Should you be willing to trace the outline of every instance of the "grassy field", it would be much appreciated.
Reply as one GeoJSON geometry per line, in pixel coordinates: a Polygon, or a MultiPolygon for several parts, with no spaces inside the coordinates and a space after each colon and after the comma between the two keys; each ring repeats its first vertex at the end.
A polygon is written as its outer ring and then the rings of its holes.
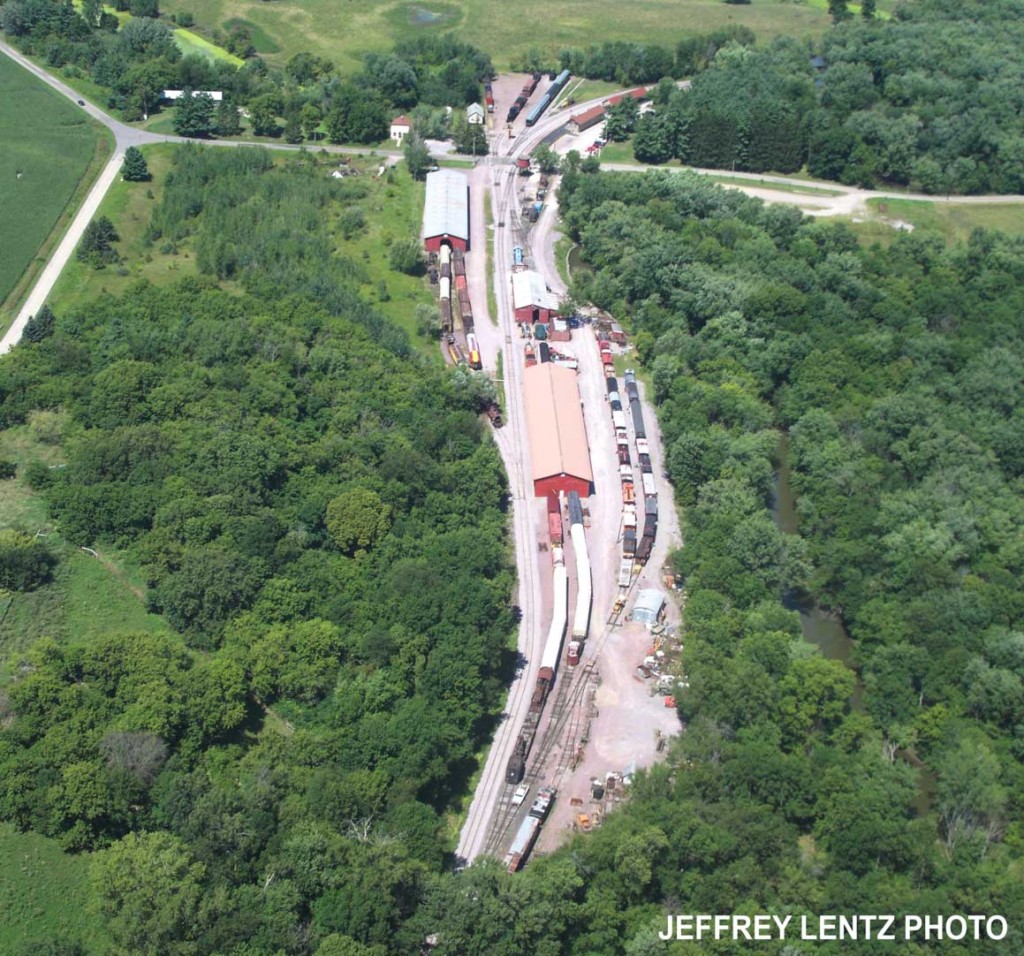
{"type": "Polygon", "coordinates": [[[3,131],[0,153],[0,329],[5,329],[45,258],[51,242],[55,243],[94,177],[111,153],[112,141],[74,105],[5,56],[0,56],[0,127],[3,131]]]}
{"type": "MultiPolygon", "coordinates": [[[[97,557],[66,544],[49,519],[43,496],[29,488],[21,477],[0,481],[0,528],[14,528],[42,536],[60,559],[52,582],[32,592],[18,593],[0,592],[0,675],[7,673],[13,658],[43,636],[62,641],[84,642],[112,630],[165,631],[170,628],[163,619],[146,612],[144,582],[138,569],[126,561],[124,554],[101,552],[97,557]]],[[[60,447],[52,440],[60,433],[61,418],[48,412],[25,425],[0,431],[0,459],[14,461],[21,467],[35,460],[56,467],[62,463],[60,447]]]]}
{"type": "Polygon", "coordinates": [[[0,824],[0,860],[5,861],[0,872],[0,953],[9,954],[30,951],[22,948],[30,943],[53,938],[80,943],[88,956],[101,956],[109,951],[109,941],[104,934],[99,920],[89,907],[88,870],[89,858],[87,854],[73,856],[62,853],[56,842],[32,833],[20,833],[8,824],[0,824]]]}
{"type": "Polygon", "coordinates": [[[133,183],[116,180],[102,202],[98,214],[107,216],[114,222],[121,240],[116,246],[124,261],[118,266],[97,270],[72,258],[55,285],[50,301],[56,312],[61,315],[102,293],[121,294],[133,281],[145,279],[159,285],[196,273],[194,261],[187,253],[176,255],[163,255],[146,244],[145,235],[153,208],[162,194],[162,185],[171,167],[175,146],[168,144],[144,147],[144,152],[152,177],[151,183],[133,183]]]}
{"type": "Polygon", "coordinates": [[[388,50],[396,40],[454,30],[460,38],[488,52],[500,70],[534,47],[552,56],[563,46],[585,46],[611,39],[673,44],[683,37],[731,24],[747,25],[762,39],[781,34],[803,37],[822,34],[831,24],[826,12],[806,3],[754,0],[748,5],[725,4],[718,0],[640,0],[627,4],[603,0],[569,0],[555,5],[537,0],[523,0],[513,8],[498,0],[400,0],[384,4],[376,0],[283,0],[268,4],[251,0],[208,0],[200,6],[193,0],[163,0],[160,7],[165,14],[186,11],[196,15],[199,27],[207,31],[239,24],[249,27],[258,50],[273,61],[282,63],[298,51],[308,51],[331,59],[346,72],[358,67],[363,53],[388,50]]]}
{"type": "Polygon", "coordinates": [[[360,262],[366,268],[369,280],[361,290],[364,296],[380,312],[406,330],[412,340],[425,355],[436,358],[438,353],[436,341],[429,342],[417,334],[414,312],[417,304],[435,305],[436,301],[424,278],[404,275],[391,269],[388,264],[388,250],[393,240],[419,236],[425,191],[425,183],[414,181],[402,163],[388,173],[393,182],[387,182],[387,177],[375,177],[377,167],[360,157],[351,161],[351,166],[365,170],[358,178],[372,187],[369,196],[357,204],[365,211],[366,229],[348,241],[339,238],[339,251],[360,262]],[[387,298],[381,295],[381,282],[387,288],[387,298]]]}
{"type": "Polygon", "coordinates": [[[223,60],[237,67],[244,65],[245,61],[241,58],[216,45],[190,30],[182,28],[178,28],[173,31],[176,43],[183,55],[197,54],[212,60],[223,60]]]}
{"type": "Polygon", "coordinates": [[[870,244],[877,241],[886,246],[899,233],[890,223],[903,222],[912,225],[916,230],[940,233],[949,245],[967,239],[975,228],[998,230],[1015,235],[1024,234],[1024,205],[1004,203],[986,204],[942,203],[896,199],[870,199],[867,204],[873,219],[851,224],[864,242],[870,244]]]}
{"type": "Polygon", "coordinates": [[[494,284],[493,264],[494,226],[491,198],[491,194],[488,190],[485,194],[484,202],[485,224],[486,234],[484,238],[486,254],[485,271],[489,317],[492,324],[497,327],[499,323],[499,314],[497,298],[495,293],[494,284]]]}
{"type": "MultiPolygon", "coordinates": [[[[98,214],[108,216],[114,223],[120,237],[117,247],[123,261],[117,266],[98,270],[72,259],[56,284],[50,301],[57,314],[63,314],[102,293],[120,294],[136,280],[145,279],[159,286],[197,272],[188,241],[175,250],[146,243],[146,233],[153,206],[160,201],[164,181],[173,164],[175,145],[161,144],[142,148],[153,179],[148,183],[115,182],[102,203],[98,214]]],[[[393,240],[418,235],[424,199],[424,184],[413,181],[402,164],[393,170],[390,183],[376,176],[378,160],[368,157],[351,158],[351,167],[361,170],[355,179],[368,188],[368,196],[352,203],[364,211],[366,229],[346,241],[338,234],[338,250],[363,265],[369,278],[360,291],[378,310],[404,328],[424,354],[436,355],[436,348],[415,333],[415,305],[435,303],[424,279],[392,271],[388,264],[388,248],[393,240]],[[386,298],[382,293],[381,281],[386,288],[386,298]]],[[[323,155],[321,168],[325,176],[336,167],[339,158],[323,155]]],[[[276,162],[287,163],[295,158],[292,154],[276,153],[276,162]]]]}

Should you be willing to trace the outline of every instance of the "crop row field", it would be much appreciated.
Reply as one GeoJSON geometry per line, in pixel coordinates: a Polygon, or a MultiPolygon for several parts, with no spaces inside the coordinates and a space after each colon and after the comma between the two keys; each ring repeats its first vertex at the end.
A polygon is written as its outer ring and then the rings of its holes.
{"type": "Polygon", "coordinates": [[[740,6],[715,0],[636,0],[627,4],[605,0],[565,0],[557,4],[526,0],[512,7],[498,0],[402,0],[396,3],[380,3],[375,0],[278,0],[272,4],[245,0],[208,0],[200,6],[193,0],[164,0],[160,7],[165,13],[188,12],[195,14],[197,26],[205,31],[243,26],[249,30],[258,53],[280,64],[301,50],[332,59],[344,72],[357,69],[364,53],[389,50],[396,41],[455,30],[459,38],[489,53],[499,71],[534,49],[548,56],[567,46],[583,47],[609,40],[673,44],[684,37],[733,24],[749,26],[761,40],[782,34],[800,37],[821,35],[831,24],[826,11],[815,4],[757,0],[740,6]]]}
{"type": "Polygon", "coordinates": [[[47,241],[60,223],[75,210],[81,191],[110,153],[110,138],[99,131],[79,109],[7,57],[0,55],[0,129],[4,130],[0,152],[0,328],[6,328],[16,300],[37,270],[32,267],[45,256],[47,241]]]}

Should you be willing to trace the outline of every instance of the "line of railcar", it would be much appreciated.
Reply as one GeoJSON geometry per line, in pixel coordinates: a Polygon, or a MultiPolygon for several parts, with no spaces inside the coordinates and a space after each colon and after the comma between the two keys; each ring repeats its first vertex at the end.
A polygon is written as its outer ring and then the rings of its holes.
{"type": "Polygon", "coordinates": [[[553,613],[541,660],[541,664],[527,715],[506,768],[506,781],[510,784],[518,784],[524,776],[528,757],[534,741],[545,704],[554,682],[567,624],[568,600],[568,578],[564,560],[564,553],[561,547],[553,547],[551,551],[553,563],[553,613]]]}
{"type": "Polygon", "coordinates": [[[579,494],[571,490],[568,497],[570,525],[570,535],[573,545],[577,576],[577,597],[572,629],[567,654],[567,664],[578,665],[588,634],[593,595],[591,566],[584,528],[582,504],[579,494]]]}
{"type": "Polygon", "coordinates": [[[658,497],[656,480],[654,476],[642,407],[634,371],[628,368],[624,373],[625,393],[629,402],[643,498],[643,529],[641,535],[639,521],[639,506],[636,526],[634,559],[641,564],[646,563],[652,552],[657,533],[658,517],[658,497]]]}
{"type": "Polygon", "coordinates": [[[474,318],[469,294],[464,251],[452,248],[448,243],[442,243],[438,253],[438,292],[442,331],[449,336],[449,354],[457,364],[467,363],[467,357],[455,343],[452,334],[459,323],[466,336],[466,345],[468,353],[468,364],[475,369],[482,369],[482,358],[478,341],[474,335],[474,318]]]}
{"type": "Polygon", "coordinates": [[[540,789],[517,833],[504,860],[509,873],[514,873],[521,868],[534,845],[541,828],[555,799],[557,791],[550,787],[540,789]]]}
{"type": "Polygon", "coordinates": [[[562,70],[537,104],[531,109],[526,118],[526,126],[532,127],[563,90],[570,77],[570,70],[562,70]]]}
{"type": "Polygon", "coordinates": [[[534,73],[531,79],[525,84],[508,112],[506,122],[509,123],[513,122],[517,117],[535,91],[541,77],[541,73],[534,73]]]}

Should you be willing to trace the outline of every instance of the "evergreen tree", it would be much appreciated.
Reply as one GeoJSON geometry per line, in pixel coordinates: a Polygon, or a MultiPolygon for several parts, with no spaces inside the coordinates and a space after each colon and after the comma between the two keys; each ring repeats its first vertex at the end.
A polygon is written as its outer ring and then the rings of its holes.
{"type": "Polygon", "coordinates": [[[118,241],[119,237],[110,219],[104,216],[89,223],[84,232],[83,237],[76,252],[76,257],[81,261],[87,262],[97,268],[101,268],[105,265],[119,261],[119,256],[110,243],[118,241]]]}
{"type": "Polygon", "coordinates": [[[303,140],[303,129],[299,118],[297,114],[293,113],[287,118],[284,130],[284,138],[287,143],[292,144],[300,144],[303,140]]]}
{"type": "Polygon", "coordinates": [[[55,315],[47,304],[44,304],[37,314],[30,317],[23,334],[24,339],[31,342],[39,342],[53,334],[55,327],[55,315]]]}
{"type": "Polygon", "coordinates": [[[174,121],[174,129],[178,135],[188,137],[206,138],[212,135],[215,129],[213,120],[214,106],[212,98],[205,94],[194,94],[191,89],[186,88],[177,100],[174,121]]]}
{"type": "Polygon", "coordinates": [[[140,149],[133,146],[126,149],[122,171],[122,177],[125,181],[134,182],[147,181],[151,178],[145,158],[140,149]]]}
{"type": "Polygon", "coordinates": [[[876,10],[876,0],[862,0],[861,7],[861,15],[864,20],[869,21],[874,19],[876,10]]]}
{"type": "Polygon", "coordinates": [[[847,0],[828,0],[828,10],[834,25],[851,17],[847,5],[847,0]]]}
{"type": "Polygon", "coordinates": [[[240,134],[242,130],[238,109],[234,103],[225,96],[218,105],[216,111],[215,123],[217,135],[224,137],[236,136],[240,134]]]}

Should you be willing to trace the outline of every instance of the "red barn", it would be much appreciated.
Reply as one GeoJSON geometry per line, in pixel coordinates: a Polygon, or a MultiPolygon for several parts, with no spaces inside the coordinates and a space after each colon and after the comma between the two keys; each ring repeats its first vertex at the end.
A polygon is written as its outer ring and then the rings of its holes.
{"type": "Polygon", "coordinates": [[[543,497],[576,491],[583,497],[590,496],[593,485],[593,475],[579,391],[575,371],[548,362],[525,369],[523,375],[526,421],[531,461],[531,471],[535,495],[543,497]]]}
{"type": "Polygon", "coordinates": [[[524,323],[547,323],[559,312],[561,304],[559,297],[548,291],[541,274],[531,270],[513,273],[513,302],[516,321],[524,323]]]}
{"type": "Polygon", "coordinates": [[[428,174],[426,178],[426,191],[423,221],[423,240],[427,252],[437,252],[443,243],[449,244],[452,248],[467,251],[469,247],[469,197],[467,176],[456,170],[442,169],[428,174]]]}

